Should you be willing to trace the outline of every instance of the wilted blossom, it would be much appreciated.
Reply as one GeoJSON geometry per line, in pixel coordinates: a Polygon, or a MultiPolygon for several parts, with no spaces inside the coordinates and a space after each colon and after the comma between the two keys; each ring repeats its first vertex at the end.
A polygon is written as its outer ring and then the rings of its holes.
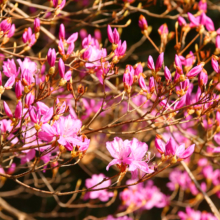
{"type": "MultiPolygon", "coordinates": [[[[90,179],[86,179],[85,184],[87,188],[89,188],[93,187],[92,189],[98,189],[108,187],[111,185],[111,180],[106,180],[102,183],[95,187],[92,186],[94,186],[103,181],[106,177],[104,174],[100,173],[101,174],[93,174],[91,178],[90,179]]],[[[86,193],[84,197],[84,199],[98,199],[103,202],[105,202],[109,200],[114,194],[113,192],[108,192],[107,189],[102,189],[104,190],[95,191],[91,191],[86,193]]]]}
{"type": "Polygon", "coordinates": [[[137,171],[140,170],[144,172],[145,173],[152,173],[153,171],[154,170],[150,169],[146,161],[146,160],[150,160],[149,159],[147,155],[147,159],[144,159],[147,153],[148,148],[147,144],[144,143],[139,141],[135,138],[134,137],[131,141],[129,140],[125,140],[124,142],[121,138],[117,137],[116,136],[112,142],[108,142],[107,141],[106,146],[111,155],[114,159],[110,162],[106,168],[108,170],[110,166],[117,164],[117,165],[121,170],[122,172],[126,170],[128,167],[128,170],[132,172],[134,178],[137,174],[137,171]]]}

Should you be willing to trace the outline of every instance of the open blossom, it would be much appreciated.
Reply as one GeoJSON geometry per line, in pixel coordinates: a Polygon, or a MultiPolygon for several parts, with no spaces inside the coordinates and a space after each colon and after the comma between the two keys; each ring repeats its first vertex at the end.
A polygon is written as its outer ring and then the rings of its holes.
{"type": "MultiPolygon", "coordinates": [[[[86,179],[85,184],[87,188],[91,188],[92,186],[93,188],[94,189],[98,189],[108,187],[111,185],[111,180],[107,180],[95,187],[93,187],[94,186],[96,185],[105,179],[107,177],[102,173],[98,175],[94,174],[92,176],[90,179],[86,179]]],[[[98,199],[103,202],[105,202],[109,200],[109,198],[113,196],[115,194],[112,192],[108,192],[107,189],[103,189],[105,190],[93,191],[87,192],[84,197],[84,199],[98,199]]]]}
{"type": "Polygon", "coordinates": [[[213,215],[210,213],[197,211],[192,209],[193,208],[187,207],[186,208],[186,212],[180,211],[178,213],[179,218],[180,216],[180,220],[186,220],[190,219],[197,220],[217,220],[217,218],[213,215]]]}
{"type": "Polygon", "coordinates": [[[192,155],[193,151],[194,153],[195,144],[191,145],[187,148],[185,150],[185,144],[182,144],[178,146],[172,137],[171,137],[167,143],[166,144],[166,145],[163,143],[161,139],[157,138],[155,140],[155,145],[158,151],[163,155],[167,156],[171,156],[174,158],[173,161],[173,162],[177,162],[177,158],[179,160],[185,159],[192,155]]]}
{"type": "MultiPolygon", "coordinates": [[[[128,206],[132,205],[135,207],[142,207],[143,210],[149,210],[153,208],[154,207],[160,208],[164,207],[168,204],[169,204],[168,198],[154,185],[152,180],[150,180],[145,183],[143,183],[143,182],[133,186],[129,186],[126,190],[125,188],[121,194],[120,192],[120,197],[125,207],[130,207],[128,206]]],[[[126,184],[130,184],[134,182],[134,180],[130,180],[126,182],[126,184]]]]}
{"type": "Polygon", "coordinates": [[[77,135],[78,134],[82,126],[82,122],[78,119],[74,119],[70,116],[65,117],[61,116],[58,121],[55,121],[53,125],[45,124],[43,124],[41,128],[43,130],[39,132],[39,136],[42,140],[50,142],[50,141],[58,139],[57,140],[57,141],[60,145],[64,146],[67,150],[72,151],[74,146],[78,146],[84,148],[88,148],[89,144],[89,140],[87,138],[86,140],[77,135]]]}
{"type": "Polygon", "coordinates": [[[106,146],[111,155],[114,159],[110,162],[106,168],[108,170],[110,166],[117,164],[117,165],[123,172],[128,166],[128,170],[131,171],[136,177],[137,171],[138,169],[146,173],[152,173],[153,171],[154,170],[150,169],[146,161],[142,161],[147,153],[148,148],[147,144],[144,143],[139,141],[135,138],[134,137],[132,141],[127,140],[123,141],[121,138],[115,137],[113,141],[112,142],[108,142],[107,141],[106,146]]]}

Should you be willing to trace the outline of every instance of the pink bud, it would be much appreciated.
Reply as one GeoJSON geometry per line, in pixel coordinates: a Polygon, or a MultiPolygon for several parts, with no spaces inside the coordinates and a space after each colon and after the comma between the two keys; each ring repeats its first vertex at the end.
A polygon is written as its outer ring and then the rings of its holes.
{"type": "Polygon", "coordinates": [[[147,65],[149,69],[154,70],[155,70],[154,61],[151,55],[148,57],[148,60],[147,65]]]}
{"type": "Polygon", "coordinates": [[[34,100],[35,100],[35,96],[30,92],[26,95],[25,100],[25,105],[28,107],[33,104],[34,100]]]}
{"type": "Polygon", "coordinates": [[[20,80],[17,82],[16,81],[15,88],[15,92],[17,99],[20,99],[22,96],[22,84],[20,80]]]}
{"type": "Polygon", "coordinates": [[[118,44],[120,39],[119,33],[118,32],[116,28],[115,28],[113,32],[112,31],[111,27],[112,26],[108,25],[107,30],[107,32],[109,40],[112,44],[118,44]]]}
{"type": "Polygon", "coordinates": [[[219,49],[220,51],[220,35],[217,35],[215,44],[217,49],[219,49]]]}
{"type": "Polygon", "coordinates": [[[201,12],[202,11],[206,12],[207,8],[207,2],[203,0],[200,0],[198,4],[198,8],[201,12]]]}
{"type": "Polygon", "coordinates": [[[65,53],[63,41],[60,39],[58,44],[58,48],[60,55],[64,55],[65,53]]]}
{"type": "Polygon", "coordinates": [[[63,42],[65,38],[65,29],[64,24],[62,24],[60,25],[59,34],[59,40],[60,38],[63,42]]]}
{"type": "Polygon", "coordinates": [[[40,31],[40,19],[39,18],[35,18],[34,23],[34,29],[35,33],[40,31]]]}
{"type": "Polygon", "coordinates": [[[58,63],[58,67],[59,73],[62,79],[63,77],[64,79],[65,71],[65,65],[62,59],[60,58],[58,63]]]}
{"type": "Polygon", "coordinates": [[[156,72],[160,70],[163,64],[164,60],[164,52],[162,52],[158,57],[156,63],[156,72]]]}
{"type": "Polygon", "coordinates": [[[185,26],[187,24],[184,18],[180,16],[178,16],[178,19],[177,19],[180,26],[185,26]]]}
{"type": "Polygon", "coordinates": [[[137,63],[134,67],[135,72],[134,73],[135,76],[139,76],[140,73],[143,73],[143,65],[142,67],[141,63],[137,63]]]}
{"type": "Polygon", "coordinates": [[[48,64],[52,67],[55,66],[56,57],[56,53],[55,49],[53,49],[49,48],[48,52],[47,57],[48,64]]]}
{"type": "Polygon", "coordinates": [[[144,77],[141,75],[140,74],[138,81],[139,85],[143,91],[147,92],[148,89],[147,88],[144,77]]]}
{"type": "Polygon", "coordinates": [[[19,100],[17,106],[16,104],[15,113],[15,118],[16,118],[20,119],[22,116],[22,104],[21,100],[19,100]]]}
{"type": "Polygon", "coordinates": [[[13,115],[7,103],[5,101],[3,102],[4,110],[7,116],[12,118],[13,116],[13,115]]]}
{"type": "Polygon", "coordinates": [[[166,155],[173,155],[174,156],[176,154],[177,146],[173,138],[171,137],[169,141],[167,142],[166,147],[166,155]]]}
{"type": "Polygon", "coordinates": [[[200,74],[199,73],[198,81],[200,86],[206,85],[208,81],[208,77],[207,73],[203,68],[200,74]]]}
{"type": "Polygon", "coordinates": [[[120,39],[120,36],[116,28],[114,28],[113,34],[114,40],[114,44],[118,44],[120,39]]]}
{"type": "Polygon", "coordinates": [[[166,23],[162,25],[161,25],[158,30],[158,33],[161,35],[168,35],[169,31],[166,23]]]}
{"type": "Polygon", "coordinates": [[[108,25],[107,28],[107,32],[109,41],[112,43],[114,42],[114,39],[112,30],[110,25],[108,25]]]}
{"type": "Polygon", "coordinates": [[[166,65],[164,69],[164,74],[165,78],[167,81],[171,81],[172,79],[170,71],[166,65]]]}
{"type": "Polygon", "coordinates": [[[198,65],[190,70],[186,75],[188,78],[192,78],[196,76],[202,71],[203,67],[203,65],[201,64],[199,65],[198,65]]]}
{"type": "Polygon", "coordinates": [[[88,36],[88,34],[86,30],[85,29],[81,29],[79,32],[80,37],[82,40],[88,36]]]}
{"type": "Polygon", "coordinates": [[[165,152],[165,146],[161,139],[157,138],[155,140],[155,146],[160,154],[164,154],[165,152]]]}
{"type": "Polygon", "coordinates": [[[100,43],[102,38],[101,31],[99,29],[95,29],[94,34],[94,36],[100,43]]]}
{"type": "Polygon", "coordinates": [[[149,88],[151,93],[153,93],[155,89],[155,86],[154,77],[150,77],[149,82],[149,88]]]}
{"type": "Polygon", "coordinates": [[[217,74],[219,71],[219,66],[218,62],[215,57],[212,57],[211,62],[212,67],[217,74]]]}
{"type": "Polygon", "coordinates": [[[143,31],[148,29],[148,24],[145,17],[142,15],[140,15],[139,19],[138,24],[142,32],[143,31]]]}
{"type": "Polygon", "coordinates": [[[175,55],[175,61],[176,69],[179,74],[183,74],[182,65],[180,58],[178,55],[175,55]]]}
{"type": "Polygon", "coordinates": [[[124,75],[123,76],[123,81],[126,86],[129,87],[133,84],[134,78],[134,70],[132,66],[131,65],[127,65],[125,71],[124,75]]]}
{"type": "Polygon", "coordinates": [[[11,27],[11,18],[8,18],[4,20],[0,23],[0,30],[4,32],[8,32],[11,27]]]}

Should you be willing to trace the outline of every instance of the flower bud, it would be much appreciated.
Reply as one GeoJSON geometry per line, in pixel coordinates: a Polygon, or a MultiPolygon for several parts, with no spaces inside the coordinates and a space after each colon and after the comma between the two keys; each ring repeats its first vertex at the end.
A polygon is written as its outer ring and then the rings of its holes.
{"type": "Polygon", "coordinates": [[[171,81],[172,79],[170,71],[166,65],[164,69],[164,74],[165,78],[167,81],[171,81]]]}
{"type": "Polygon", "coordinates": [[[35,33],[40,31],[40,19],[39,18],[35,18],[34,23],[34,29],[35,33]]]}
{"type": "Polygon", "coordinates": [[[140,15],[139,19],[138,24],[142,32],[143,31],[148,29],[148,25],[146,19],[143,15],[140,15]]]}

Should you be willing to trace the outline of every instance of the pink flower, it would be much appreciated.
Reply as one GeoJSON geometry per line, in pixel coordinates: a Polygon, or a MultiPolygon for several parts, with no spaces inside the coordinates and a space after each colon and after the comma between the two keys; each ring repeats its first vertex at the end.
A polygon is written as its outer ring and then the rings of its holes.
{"type": "Polygon", "coordinates": [[[207,10],[207,2],[203,0],[200,0],[198,4],[198,9],[201,11],[206,12],[207,10]]]}
{"type": "Polygon", "coordinates": [[[146,173],[151,173],[154,171],[149,168],[147,163],[145,161],[141,161],[147,152],[148,146],[144,143],[140,142],[136,139],[135,138],[131,141],[127,140],[123,141],[121,138],[115,137],[113,141],[112,142],[108,142],[107,141],[106,146],[111,155],[114,159],[110,162],[106,168],[108,170],[110,166],[117,164],[121,171],[124,171],[128,165],[128,170],[132,172],[133,176],[137,176],[137,171],[138,169],[146,173]]]}
{"type": "Polygon", "coordinates": [[[51,141],[57,138],[57,142],[68,150],[72,150],[74,145],[75,146],[82,146],[90,144],[88,143],[90,142],[85,142],[77,136],[81,128],[82,124],[80,120],[71,118],[71,116],[64,117],[62,115],[57,122],[56,120],[55,122],[52,126],[48,124],[47,123],[42,125],[41,129],[43,130],[39,132],[39,136],[42,140],[50,142],[51,141]]]}
{"type": "Polygon", "coordinates": [[[28,46],[32,47],[35,43],[36,41],[35,34],[32,34],[32,29],[29,27],[27,30],[26,28],[22,36],[22,39],[24,43],[28,43],[28,46]]]}
{"type": "Polygon", "coordinates": [[[124,86],[126,90],[130,91],[130,89],[134,81],[134,70],[132,66],[131,65],[127,65],[124,73],[123,78],[124,86]]]}
{"type": "Polygon", "coordinates": [[[190,146],[186,149],[185,148],[185,144],[180,144],[182,145],[178,146],[172,137],[168,141],[164,147],[164,145],[162,141],[156,138],[155,143],[156,148],[157,148],[160,153],[165,155],[166,156],[175,156],[181,160],[187,158],[194,152],[195,144],[194,144],[190,146]]]}
{"type": "MultiPolygon", "coordinates": [[[[101,182],[102,181],[106,178],[104,174],[100,173],[102,174],[97,175],[95,174],[94,173],[90,179],[86,179],[85,184],[87,188],[88,188],[94,187],[92,189],[98,189],[108,187],[111,185],[111,180],[107,180],[95,187],[92,186],[94,186],[101,182]]],[[[84,197],[84,199],[100,199],[100,201],[105,202],[109,200],[109,198],[113,196],[115,194],[112,192],[108,192],[105,188],[104,190],[94,191],[87,192],[84,197]]]]}
{"type": "Polygon", "coordinates": [[[6,60],[8,61],[4,61],[3,64],[3,73],[8,77],[12,77],[12,75],[15,79],[17,77],[20,71],[20,68],[18,68],[18,71],[16,65],[13,59],[12,60],[8,59],[6,60]]]}

